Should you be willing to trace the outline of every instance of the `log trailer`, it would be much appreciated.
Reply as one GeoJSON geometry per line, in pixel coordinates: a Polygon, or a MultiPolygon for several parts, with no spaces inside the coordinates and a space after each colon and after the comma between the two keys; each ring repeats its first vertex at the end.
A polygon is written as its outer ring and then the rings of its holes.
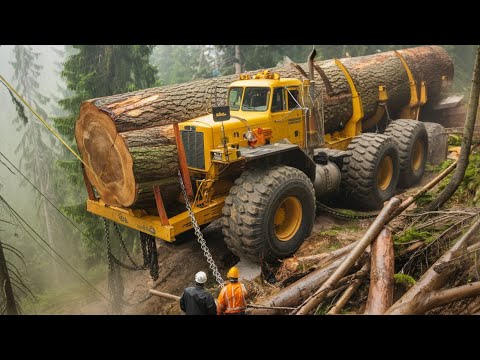
{"type": "Polygon", "coordinates": [[[309,57],[309,79],[283,78],[277,73],[263,71],[253,76],[245,74],[229,85],[227,107],[214,107],[211,114],[173,125],[178,152],[180,180],[184,186],[186,197],[180,196],[175,206],[165,206],[159,185],[154,186],[156,209],[132,209],[106,205],[84,175],[88,193],[87,210],[92,213],[172,243],[192,231],[192,221],[185,207],[188,201],[199,225],[204,226],[220,218],[226,244],[233,253],[258,261],[260,257],[271,260],[291,256],[311,232],[316,212],[316,202],[332,196],[341,196],[349,206],[365,210],[378,209],[394,194],[398,186],[404,188],[416,184],[424,173],[430,140],[426,130],[440,125],[418,121],[421,108],[428,102],[425,82],[417,82],[403,56],[396,52],[408,76],[411,99],[399,114],[399,119],[390,120],[387,109],[388,89],[382,84],[378,84],[378,105],[373,117],[365,119],[361,95],[347,69],[340,60],[334,60],[347,80],[352,96],[352,116],[341,130],[324,133],[322,118],[322,104],[315,97],[313,51],[309,57]]]}

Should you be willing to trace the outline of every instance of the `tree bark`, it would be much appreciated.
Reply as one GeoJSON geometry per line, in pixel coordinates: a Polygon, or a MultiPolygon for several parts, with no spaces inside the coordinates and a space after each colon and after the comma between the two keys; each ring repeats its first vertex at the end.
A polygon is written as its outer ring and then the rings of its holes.
{"type": "Polygon", "coordinates": [[[460,300],[471,297],[480,296],[480,282],[475,282],[469,284],[449,289],[436,291],[425,294],[420,293],[416,295],[419,299],[414,298],[415,305],[414,314],[423,314],[432,309],[460,300]]]}
{"type": "Polygon", "coordinates": [[[150,293],[153,295],[167,299],[175,301],[179,301],[181,297],[167,293],[161,292],[153,289],[149,289],[149,293],[150,293]]]}
{"type": "Polygon", "coordinates": [[[448,280],[454,269],[451,267],[446,270],[438,273],[434,270],[436,266],[449,261],[453,258],[458,251],[468,246],[472,237],[477,234],[480,227],[480,218],[478,218],[465,234],[453,245],[451,249],[441,256],[423,275],[397,302],[392,305],[385,314],[391,315],[414,314],[420,314],[422,309],[421,309],[420,305],[429,293],[433,292],[441,288],[448,280]]]}
{"type": "MultiPolygon", "coordinates": [[[[228,84],[238,79],[238,75],[225,76],[127,93],[89,100],[82,104],[75,128],[76,140],[83,159],[96,173],[96,175],[87,169],[87,176],[100,195],[103,201],[109,205],[129,207],[135,205],[138,194],[137,184],[142,184],[144,175],[134,173],[138,168],[147,170],[157,180],[168,178],[176,166],[176,154],[173,150],[175,143],[169,144],[173,147],[160,151],[172,137],[160,135],[153,137],[142,153],[143,157],[135,158],[135,154],[130,154],[130,146],[125,140],[131,131],[150,128],[149,132],[162,134],[167,130],[163,126],[184,121],[208,114],[215,99],[226,99],[228,84]],[[170,154],[168,158],[161,160],[162,154],[170,154]]],[[[362,57],[357,59],[342,59],[361,94],[366,118],[373,114],[377,106],[379,85],[387,85],[389,110],[393,113],[408,103],[409,97],[406,73],[394,52],[387,52],[362,57]]],[[[323,94],[325,133],[341,130],[352,116],[352,101],[351,90],[343,73],[332,59],[315,63],[316,95],[323,94]]],[[[443,49],[435,47],[418,47],[410,50],[409,66],[416,62],[416,53],[430,54],[417,70],[430,74],[432,78],[439,78],[443,75],[452,76],[454,74],[439,72],[449,68],[451,60],[443,49]],[[440,67],[437,62],[447,62],[440,67]]],[[[284,63],[268,70],[279,73],[283,77],[303,79],[307,69],[307,64],[299,64],[284,63]]],[[[429,93],[434,92],[438,82],[432,82],[428,87],[429,93]]],[[[149,194],[146,198],[153,202],[153,197],[149,194]]],[[[239,122],[239,127],[244,127],[243,123],[239,122]]],[[[253,75],[259,71],[248,72],[253,75]]]]}
{"type": "Polygon", "coordinates": [[[242,67],[241,64],[241,58],[240,45],[236,45],[234,46],[235,52],[235,74],[240,74],[241,72],[242,67]]]}
{"type": "Polygon", "coordinates": [[[479,45],[477,52],[472,80],[467,116],[464,129],[460,154],[457,168],[446,188],[439,194],[439,196],[430,203],[427,208],[429,210],[435,210],[441,207],[455,193],[463,179],[468,165],[476,119],[480,93],[480,47],[479,45]]]}
{"type": "Polygon", "coordinates": [[[289,273],[295,272],[296,270],[310,266],[314,266],[314,268],[320,268],[328,265],[333,261],[346,254],[352,249],[353,249],[358,241],[355,242],[336,250],[330,252],[324,253],[301,257],[293,257],[283,260],[282,265],[279,272],[285,271],[289,273]]]}
{"type": "Polygon", "coordinates": [[[175,199],[179,192],[179,187],[177,177],[178,162],[177,153],[172,126],[161,126],[124,132],[117,132],[114,124],[106,113],[99,111],[92,103],[84,102],[81,108],[81,114],[76,124],[75,133],[78,146],[85,162],[93,169],[94,173],[86,167],[87,176],[99,193],[103,201],[110,206],[137,207],[147,206],[154,202],[153,185],[160,185],[163,200],[167,204],[175,199]]]}
{"type": "Polygon", "coordinates": [[[0,278],[2,282],[0,285],[0,290],[4,293],[5,297],[6,307],[6,315],[18,315],[18,311],[13,290],[7,265],[1,240],[0,241],[0,278]]]}
{"type": "Polygon", "coordinates": [[[366,307],[364,314],[377,315],[381,315],[390,308],[393,303],[394,289],[394,257],[393,238],[389,228],[384,228],[372,244],[370,272],[370,284],[366,307]]]}
{"type": "Polygon", "coordinates": [[[306,315],[310,313],[324,300],[326,295],[347,272],[352,267],[368,246],[377,236],[393,211],[400,205],[400,200],[394,197],[389,200],[362,238],[342,263],[322,286],[300,307],[296,315],[306,315]]]}

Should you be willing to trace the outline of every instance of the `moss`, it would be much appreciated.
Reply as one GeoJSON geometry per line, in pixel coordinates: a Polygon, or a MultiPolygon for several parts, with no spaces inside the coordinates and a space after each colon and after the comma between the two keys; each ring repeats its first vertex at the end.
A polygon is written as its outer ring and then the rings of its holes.
{"type": "Polygon", "coordinates": [[[425,193],[416,200],[417,205],[420,206],[428,205],[435,197],[433,194],[429,193],[425,193]]]}
{"type": "Polygon", "coordinates": [[[448,138],[448,145],[451,146],[461,146],[462,140],[462,136],[458,135],[450,135],[448,138]]]}
{"type": "Polygon", "coordinates": [[[340,232],[339,230],[330,229],[330,230],[323,231],[318,234],[321,236],[335,237],[337,236],[341,233],[340,232]]]}
{"type": "Polygon", "coordinates": [[[427,242],[432,240],[432,233],[428,231],[420,231],[413,229],[409,229],[405,231],[405,232],[402,236],[394,235],[394,243],[398,245],[401,244],[406,243],[417,240],[420,241],[425,241],[427,242]]]}
{"type": "Polygon", "coordinates": [[[406,287],[410,287],[414,285],[416,282],[416,280],[412,277],[408,275],[404,274],[394,274],[394,278],[395,284],[402,284],[406,286],[406,287]]]}

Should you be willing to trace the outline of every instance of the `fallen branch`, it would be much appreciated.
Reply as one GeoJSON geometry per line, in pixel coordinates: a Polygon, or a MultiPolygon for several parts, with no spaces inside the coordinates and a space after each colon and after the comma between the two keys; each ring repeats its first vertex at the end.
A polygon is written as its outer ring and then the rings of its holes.
{"type": "Polygon", "coordinates": [[[325,298],[328,292],[334,288],[336,284],[348,271],[352,267],[368,246],[377,236],[394,211],[400,204],[400,200],[393,196],[378,215],[362,238],[342,263],[321,287],[308,299],[300,306],[297,315],[306,315],[312,312],[325,298]]]}
{"type": "Polygon", "coordinates": [[[393,304],[394,286],[394,256],[393,239],[390,230],[384,228],[372,244],[371,259],[370,284],[366,307],[364,314],[377,315],[382,315],[393,304]]]}
{"type": "Polygon", "coordinates": [[[166,293],[151,289],[149,289],[149,292],[152,294],[166,299],[178,301],[180,300],[180,297],[178,296],[167,293],[166,293]]]}
{"type": "Polygon", "coordinates": [[[355,278],[335,304],[329,311],[326,315],[331,315],[338,314],[342,310],[345,305],[350,299],[358,288],[361,285],[368,273],[369,267],[370,265],[368,260],[361,269],[355,274],[355,278]]]}
{"type": "Polygon", "coordinates": [[[251,308],[260,309],[266,309],[283,310],[293,310],[296,308],[292,307],[280,307],[266,306],[250,304],[247,304],[247,307],[251,308]]]}
{"type": "Polygon", "coordinates": [[[424,297],[444,286],[452,272],[450,267],[448,270],[438,273],[434,270],[435,266],[450,261],[458,250],[467,247],[470,240],[473,236],[477,234],[480,227],[480,216],[464,235],[453,245],[451,249],[441,256],[405,294],[394,304],[388,310],[385,314],[393,315],[402,314],[420,314],[420,304],[424,301],[424,297]]]}
{"type": "Polygon", "coordinates": [[[455,160],[450,166],[438,175],[428,183],[420,189],[413,195],[408,197],[405,201],[403,201],[397,209],[396,209],[387,222],[389,222],[404,211],[411,205],[420,197],[425,194],[425,193],[436,185],[455,169],[456,165],[457,167],[458,160],[455,160]]]}
{"type": "Polygon", "coordinates": [[[480,250],[480,242],[479,242],[475,244],[467,247],[464,254],[458,256],[446,262],[442,263],[439,264],[433,267],[436,272],[440,273],[444,271],[449,267],[459,263],[457,262],[464,259],[474,252],[480,250]]]}
{"type": "Polygon", "coordinates": [[[343,256],[353,249],[356,243],[356,241],[346,246],[328,253],[324,253],[301,257],[293,257],[283,260],[282,265],[279,269],[276,274],[277,281],[281,281],[286,280],[293,274],[299,270],[303,268],[303,270],[311,265],[311,269],[315,269],[327,266],[328,265],[340,257],[343,256]]]}
{"type": "MultiPolygon", "coordinates": [[[[296,305],[302,302],[309,294],[320,286],[335,270],[344,260],[348,256],[345,255],[326,266],[318,269],[312,272],[294,283],[293,283],[281,290],[276,294],[267,298],[258,305],[266,307],[287,307],[296,305]]],[[[268,309],[255,309],[250,312],[250,314],[257,315],[268,315],[281,314],[282,312],[277,309],[268,309]]]]}

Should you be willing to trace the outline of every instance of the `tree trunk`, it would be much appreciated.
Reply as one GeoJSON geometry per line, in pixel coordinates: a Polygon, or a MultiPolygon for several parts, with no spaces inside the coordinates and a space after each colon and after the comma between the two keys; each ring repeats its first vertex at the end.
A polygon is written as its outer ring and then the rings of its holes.
{"type": "Polygon", "coordinates": [[[13,290],[7,265],[1,240],[0,241],[0,279],[2,279],[2,283],[0,285],[0,290],[4,293],[5,297],[6,307],[6,315],[18,315],[18,311],[13,290]]]}
{"type": "Polygon", "coordinates": [[[242,72],[241,59],[240,45],[236,45],[234,46],[235,50],[235,74],[239,74],[242,72]]]}
{"type": "MultiPolygon", "coordinates": [[[[347,255],[344,255],[330,264],[322,268],[316,270],[299,280],[283,289],[276,294],[266,299],[259,304],[260,306],[273,307],[290,307],[300,303],[310,295],[312,291],[319,287],[334,271],[343,261],[347,255]]],[[[282,311],[275,309],[255,309],[249,313],[253,315],[273,315],[282,313],[282,311]]]]}
{"type": "Polygon", "coordinates": [[[391,214],[400,204],[400,200],[394,197],[389,200],[362,238],[342,263],[322,286],[301,306],[296,314],[299,315],[306,315],[310,313],[324,300],[326,295],[348,271],[355,263],[372,241],[377,237],[385,223],[389,218],[391,214]]]}
{"type": "Polygon", "coordinates": [[[371,259],[370,284],[366,307],[364,314],[377,315],[381,315],[387,311],[393,303],[394,289],[394,251],[392,234],[388,228],[384,228],[372,245],[371,259]]]}
{"type": "Polygon", "coordinates": [[[443,263],[449,262],[455,255],[460,250],[468,246],[471,238],[478,233],[480,226],[480,217],[469,229],[453,246],[453,247],[439,258],[423,275],[412,288],[411,288],[394,304],[388,310],[385,314],[391,315],[414,314],[422,314],[420,305],[428,294],[441,288],[448,280],[455,268],[451,267],[446,270],[439,273],[435,272],[435,267],[443,263]]]}
{"type": "Polygon", "coordinates": [[[479,102],[480,88],[480,47],[479,45],[477,52],[472,80],[472,84],[470,94],[469,103],[462,141],[461,149],[457,168],[446,188],[441,192],[439,196],[430,203],[427,208],[429,210],[435,210],[441,207],[456,191],[463,179],[469,162],[469,158],[471,147],[477,112],[479,102]]]}
{"type": "MultiPolygon", "coordinates": [[[[138,194],[137,185],[143,182],[144,174],[135,174],[137,168],[146,169],[152,176],[154,181],[170,177],[172,169],[176,168],[176,154],[172,149],[176,146],[161,151],[171,137],[161,135],[167,130],[163,126],[184,121],[208,114],[216,96],[220,104],[226,100],[228,84],[238,79],[238,75],[225,76],[127,93],[89,100],[82,104],[75,128],[76,140],[83,159],[95,171],[96,175],[87,169],[87,176],[102,198],[109,205],[129,207],[136,204],[138,194]],[[136,159],[125,139],[132,130],[143,131],[148,128],[156,135],[142,153],[143,157],[136,159]],[[158,159],[163,154],[170,154],[167,159],[158,159]]],[[[389,110],[393,113],[408,103],[409,97],[406,73],[394,51],[352,59],[342,59],[361,94],[366,118],[373,114],[377,106],[379,85],[387,85],[389,110]]],[[[352,115],[352,99],[350,87],[343,73],[333,60],[316,62],[315,78],[317,95],[323,94],[325,132],[330,133],[343,128],[352,115]]],[[[443,49],[435,47],[410,49],[411,56],[407,62],[415,63],[417,53],[430,54],[418,69],[437,78],[446,75],[451,78],[453,73],[434,72],[450,68],[451,60],[443,49]],[[446,62],[441,67],[438,62],[446,62]]],[[[285,63],[268,70],[279,73],[282,77],[305,78],[308,64],[285,63]]],[[[435,93],[438,82],[432,82],[428,87],[429,92],[435,93]]],[[[150,194],[144,198],[154,200],[150,194]]],[[[245,125],[238,120],[239,128],[245,125]]],[[[257,71],[248,72],[253,76],[257,71]]]]}

